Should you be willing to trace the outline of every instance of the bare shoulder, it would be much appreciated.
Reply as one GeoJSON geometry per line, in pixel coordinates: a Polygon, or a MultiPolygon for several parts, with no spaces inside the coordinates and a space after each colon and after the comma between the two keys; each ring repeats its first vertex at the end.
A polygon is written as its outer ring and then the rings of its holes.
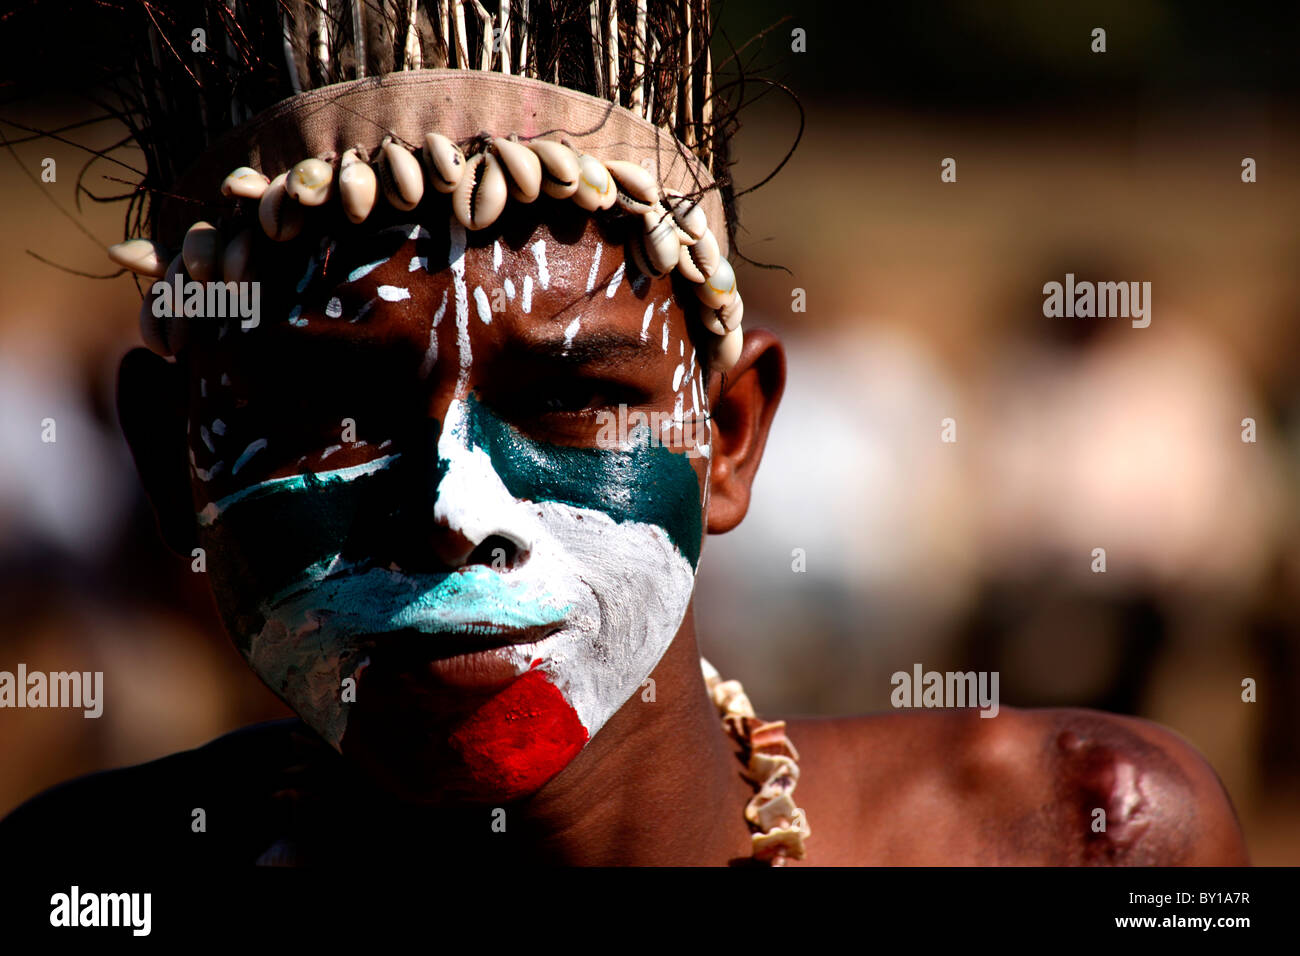
{"type": "Polygon", "coordinates": [[[1021,710],[1003,707],[995,718],[982,718],[976,710],[906,711],[852,718],[790,721],[790,734],[801,752],[801,778],[796,792],[813,829],[808,862],[838,865],[970,865],[993,864],[1091,865],[1243,865],[1249,862],[1233,807],[1215,772],[1197,751],[1174,732],[1144,720],[1085,710],[1021,710]]]}

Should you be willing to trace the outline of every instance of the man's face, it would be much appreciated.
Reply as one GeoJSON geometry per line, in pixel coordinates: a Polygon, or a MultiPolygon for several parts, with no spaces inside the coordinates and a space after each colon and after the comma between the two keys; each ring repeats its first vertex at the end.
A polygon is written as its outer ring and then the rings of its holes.
{"type": "Polygon", "coordinates": [[[567,204],[542,202],[482,233],[466,233],[450,216],[392,219],[269,250],[262,269],[264,317],[258,329],[204,330],[190,350],[190,444],[195,508],[215,595],[228,628],[256,673],[327,740],[402,791],[435,801],[504,800],[532,793],[567,764],[649,675],[676,634],[688,606],[701,544],[709,457],[705,375],[670,280],[640,277],[619,240],[567,204]],[[683,450],[683,430],[618,429],[619,408],[684,423],[691,454],[683,450]]]}

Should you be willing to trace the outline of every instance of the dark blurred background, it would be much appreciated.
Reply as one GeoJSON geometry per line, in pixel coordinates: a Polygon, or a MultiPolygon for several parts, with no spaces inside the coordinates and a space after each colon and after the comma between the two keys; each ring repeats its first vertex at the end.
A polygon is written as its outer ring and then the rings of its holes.
{"type": "MultiPolygon", "coordinates": [[[[736,47],[750,68],[789,87],[807,115],[803,142],[776,179],[740,199],[740,253],[784,270],[738,265],[749,326],[768,325],[788,342],[790,379],[745,524],[706,546],[697,601],[704,651],[726,676],[740,678],[763,715],[858,713],[889,708],[890,673],[911,668],[999,670],[1003,705],[1096,707],[1156,720],[1180,732],[1210,759],[1235,800],[1256,862],[1300,864],[1300,268],[1299,9],[1294,5],[1171,2],[830,4],[733,1],[722,8],[715,64],[736,47]],[[1126,319],[1045,319],[1041,287],[1070,271],[1080,279],[1152,282],[1152,325],[1134,330],[1126,319]],[[1241,702],[1242,678],[1258,681],[1258,703],[1241,702]],[[1257,161],[1258,183],[1241,183],[1242,158],[1257,161]],[[940,162],[956,159],[957,183],[940,183],[940,162]],[[1107,573],[1090,572],[1095,547],[1107,549],[1107,573]],[[1244,417],[1258,422],[1258,442],[1240,441],[1244,417]],[[1090,52],[1094,27],[1106,29],[1106,54],[1090,52]],[[806,30],[807,53],[790,52],[793,29],[806,30]],[[944,418],[956,420],[957,442],[939,441],[944,418]],[[805,290],[807,313],[790,311],[795,289],[805,290]],[[807,572],[792,572],[793,549],[805,550],[807,572]]],[[[46,139],[0,151],[0,670],[103,670],[111,705],[97,721],[63,710],[0,711],[0,813],[66,777],[190,748],[239,725],[288,713],[244,666],[220,630],[200,576],[161,547],[118,429],[112,399],[117,360],[136,340],[137,292],[129,279],[75,278],[27,254],[90,273],[113,272],[100,248],[122,237],[122,208],[75,204],[74,183],[86,154],[46,139]],[[33,181],[45,156],[59,163],[57,183],[33,181]],[[58,420],[58,443],[39,442],[42,418],[58,420]]],[[[800,125],[791,97],[750,77],[749,94],[771,90],[745,110],[734,148],[738,188],[761,181],[784,156],[800,125]]],[[[0,130],[64,126],[90,114],[71,97],[4,98],[0,130]]],[[[107,148],[124,134],[113,123],[78,129],[80,143],[107,148]]],[[[117,192],[102,166],[86,185],[117,192]]]]}

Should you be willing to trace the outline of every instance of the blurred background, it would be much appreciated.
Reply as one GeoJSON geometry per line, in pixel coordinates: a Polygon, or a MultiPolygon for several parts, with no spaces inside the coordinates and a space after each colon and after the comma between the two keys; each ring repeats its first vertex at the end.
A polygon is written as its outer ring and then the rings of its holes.
{"type": "MultiPolygon", "coordinates": [[[[1003,705],[1091,707],[1153,719],[1177,730],[1208,757],[1234,798],[1256,863],[1300,864],[1300,150],[1297,8],[1144,0],[1083,4],[921,2],[874,7],[734,1],[721,9],[715,63],[737,46],[742,60],[790,88],[807,117],[802,143],[779,175],[740,201],[739,252],[778,269],[738,264],[748,325],[774,328],[788,344],[789,382],[744,525],[706,545],[696,603],[704,652],[726,676],[742,680],[762,715],[851,714],[887,709],[895,670],[999,670],[1003,705]],[[1077,279],[1152,283],[1151,322],[1043,317],[1043,283],[1077,279]],[[1258,703],[1241,702],[1244,677],[1258,682],[1258,703]],[[1258,182],[1241,182],[1242,158],[1256,160],[1258,182]],[[1094,27],[1106,29],[1106,53],[1090,52],[1094,27]],[[956,160],[956,183],[940,182],[943,159],[956,160]],[[1257,422],[1257,442],[1242,442],[1242,418],[1257,422]],[[1106,574],[1090,571],[1097,547],[1106,549],[1106,574]],[[805,30],[806,53],[791,52],[793,29],[805,30]],[[958,440],[940,441],[950,417],[958,440]],[[791,311],[801,289],[807,312],[791,311]]],[[[74,185],[87,154],[47,138],[0,150],[0,670],[103,670],[112,704],[97,721],[63,710],[7,710],[0,714],[0,814],[62,779],[190,748],[245,723],[288,715],[228,645],[199,576],[161,546],[115,419],[116,362],[138,339],[133,282],[76,277],[32,256],[91,274],[114,271],[100,249],[121,238],[123,207],[77,203],[74,185]],[[40,420],[57,419],[57,443],[40,442],[40,420]],[[39,181],[43,158],[56,160],[57,182],[39,181]]],[[[782,159],[799,130],[799,108],[775,88],[742,112],[733,174],[740,189],[764,179],[782,159]]],[[[27,127],[62,128],[91,115],[77,102],[53,96],[0,106],[0,131],[13,140],[27,127]]],[[[124,135],[112,122],[76,128],[77,143],[106,148],[124,135]]],[[[121,192],[103,163],[85,182],[94,191],[121,192]]]]}

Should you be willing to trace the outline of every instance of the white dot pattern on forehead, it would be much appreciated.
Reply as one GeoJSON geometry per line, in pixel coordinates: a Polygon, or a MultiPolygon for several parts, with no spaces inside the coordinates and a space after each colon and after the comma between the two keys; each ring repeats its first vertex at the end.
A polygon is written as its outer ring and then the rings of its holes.
{"type": "Polygon", "coordinates": [[[606,298],[613,298],[617,291],[623,279],[625,270],[625,262],[620,262],[617,266],[613,275],[606,289],[606,298]]]}
{"type": "Polygon", "coordinates": [[[586,289],[588,293],[592,292],[594,288],[603,252],[603,244],[597,240],[595,251],[591,263],[588,274],[586,289]]]}
{"type": "Polygon", "coordinates": [[[478,315],[483,324],[487,325],[491,324],[492,318],[492,314],[489,302],[486,294],[481,286],[476,286],[473,294],[478,315]]]}
{"type": "Polygon", "coordinates": [[[421,365],[420,372],[421,381],[430,375],[437,360],[438,352],[438,327],[446,311],[449,290],[444,289],[440,303],[434,314],[431,325],[429,345],[421,365]]]}
{"type": "Polygon", "coordinates": [[[580,328],[581,316],[578,316],[567,326],[564,332],[564,347],[566,351],[572,346],[574,339],[580,328]]]}
{"type": "Polygon", "coordinates": [[[530,246],[537,264],[538,274],[538,283],[544,291],[549,289],[550,277],[544,240],[539,240],[530,246]]]}

